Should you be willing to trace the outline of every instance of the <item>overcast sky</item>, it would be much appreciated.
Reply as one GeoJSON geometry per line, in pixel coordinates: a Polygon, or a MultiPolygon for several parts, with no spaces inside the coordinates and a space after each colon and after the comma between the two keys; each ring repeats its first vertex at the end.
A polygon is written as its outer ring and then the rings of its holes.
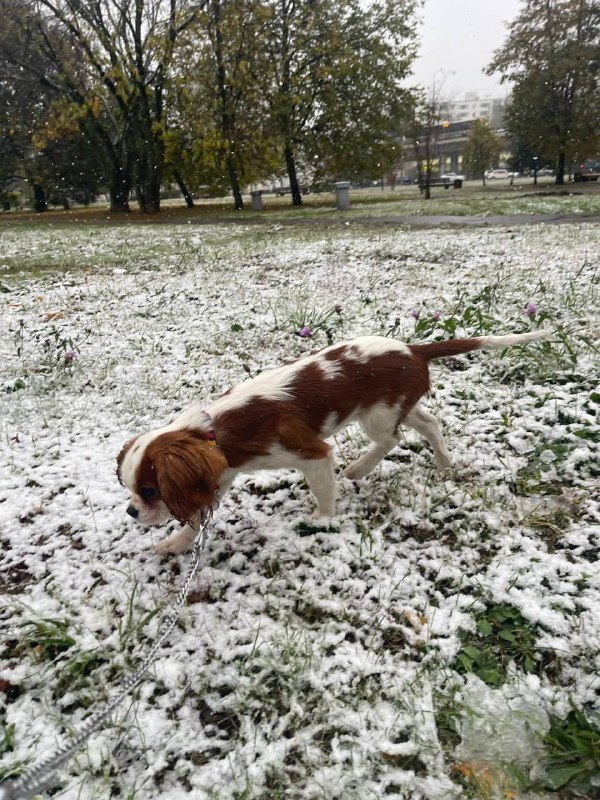
{"type": "Polygon", "coordinates": [[[447,73],[444,83],[443,92],[449,99],[465,91],[477,91],[498,95],[506,94],[505,86],[500,87],[498,76],[489,77],[483,73],[492,58],[494,50],[504,45],[507,33],[506,23],[512,21],[520,10],[521,0],[425,0],[422,16],[420,54],[414,66],[414,82],[430,88],[435,72],[438,87],[443,74],[442,70],[447,73]]]}

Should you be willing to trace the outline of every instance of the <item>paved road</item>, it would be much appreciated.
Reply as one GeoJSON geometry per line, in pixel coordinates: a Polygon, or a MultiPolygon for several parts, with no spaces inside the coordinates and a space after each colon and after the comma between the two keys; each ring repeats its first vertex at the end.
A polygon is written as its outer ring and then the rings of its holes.
{"type": "MultiPolygon", "coordinates": [[[[360,226],[435,227],[446,226],[463,227],[514,226],[538,224],[559,224],[600,223],[600,214],[524,214],[485,216],[432,215],[428,216],[410,216],[394,215],[384,216],[342,217],[333,212],[321,216],[317,215],[310,217],[274,217],[268,214],[248,216],[243,214],[233,217],[192,217],[187,218],[183,215],[177,219],[161,218],[159,214],[150,221],[155,224],[160,223],[203,225],[238,224],[249,225],[269,225],[277,227],[291,227],[302,226],[319,227],[360,226]]],[[[125,219],[112,217],[112,222],[134,223],[141,221],[132,216],[125,219]]]]}
{"type": "MultiPolygon", "coordinates": [[[[510,226],[545,223],[550,224],[579,223],[583,222],[590,223],[600,223],[600,215],[596,214],[513,214],[515,215],[477,216],[446,216],[442,215],[430,216],[405,216],[368,218],[369,223],[391,224],[413,226],[434,226],[447,225],[470,226],[510,226]]],[[[363,218],[366,223],[367,218],[363,218]]]]}

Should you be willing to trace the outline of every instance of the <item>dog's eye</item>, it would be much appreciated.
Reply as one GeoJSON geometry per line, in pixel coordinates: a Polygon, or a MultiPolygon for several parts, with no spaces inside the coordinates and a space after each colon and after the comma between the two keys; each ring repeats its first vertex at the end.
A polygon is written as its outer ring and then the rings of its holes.
{"type": "Polygon", "coordinates": [[[156,489],[149,487],[140,489],[139,494],[143,500],[147,501],[152,499],[156,494],[156,489]]]}

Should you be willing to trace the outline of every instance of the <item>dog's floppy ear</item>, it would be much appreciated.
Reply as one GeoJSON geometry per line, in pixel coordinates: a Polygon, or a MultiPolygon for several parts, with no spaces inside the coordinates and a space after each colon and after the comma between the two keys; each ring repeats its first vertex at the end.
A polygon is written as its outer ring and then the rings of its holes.
{"type": "Polygon", "coordinates": [[[117,456],[117,466],[116,471],[119,482],[123,485],[123,482],[121,474],[121,468],[125,457],[130,448],[134,444],[138,437],[137,436],[128,440],[124,445],[120,451],[117,456]]]}
{"type": "Polygon", "coordinates": [[[221,450],[211,442],[201,438],[190,431],[172,431],[160,435],[152,444],[152,451],[149,455],[155,471],[157,484],[160,496],[172,515],[183,524],[190,522],[195,513],[201,510],[210,508],[214,502],[220,476],[227,466],[227,462],[221,450]]]}

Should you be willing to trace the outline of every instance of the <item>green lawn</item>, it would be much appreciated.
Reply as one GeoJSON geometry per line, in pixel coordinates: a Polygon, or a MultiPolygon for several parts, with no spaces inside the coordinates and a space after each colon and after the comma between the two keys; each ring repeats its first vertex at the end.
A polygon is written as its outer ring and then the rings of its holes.
{"type": "MultiPolygon", "coordinates": [[[[549,214],[600,214],[600,184],[571,184],[556,186],[551,179],[541,179],[536,187],[530,178],[516,180],[512,187],[508,181],[489,182],[485,187],[478,181],[466,181],[461,189],[433,187],[431,200],[425,200],[415,185],[397,187],[394,191],[375,189],[350,189],[351,209],[347,212],[337,212],[334,192],[305,195],[302,208],[292,208],[289,196],[279,197],[267,193],[263,197],[263,212],[252,211],[249,197],[245,197],[245,209],[236,212],[229,198],[199,200],[193,209],[186,208],[180,200],[165,200],[161,214],[153,216],[142,216],[134,211],[128,216],[112,216],[112,221],[132,223],[223,221],[235,218],[241,221],[263,219],[286,222],[294,219],[311,220],[349,220],[365,217],[442,215],[447,216],[475,216],[549,214]]],[[[37,215],[30,212],[0,212],[0,231],[3,223],[11,222],[55,224],[60,221],[70,222],[105,221],[109,219],[105,204],[100,201],[90,208],[76,208],[68,212],[56,209],[37,215]]]]}

